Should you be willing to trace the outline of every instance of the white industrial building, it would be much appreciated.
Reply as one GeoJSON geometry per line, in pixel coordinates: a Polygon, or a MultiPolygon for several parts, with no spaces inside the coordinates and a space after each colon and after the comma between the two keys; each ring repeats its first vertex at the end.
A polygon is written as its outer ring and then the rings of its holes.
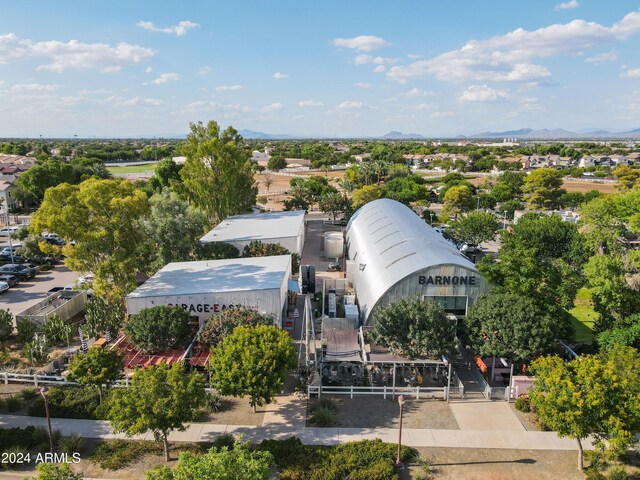
{"type": "Polygon", "coordinates": [[[191,315],[198,318],[201,325],[213,315],[226,309],[241,306],[253,309],[273,317],[276,325],[281,326],[283,317],[286,312],[289,281],[291,274],[291,255],[171,263],[167,265],[126,297],[127,313],[135,314],[146,308],[162,305],[172,306],[178,305],[188,310],[191,315]]]}
{"type": "Polygon", "coordinates": [[[413,298],[417,296],[426,300],[434,300],[444,305],[446,311],[460,317],[466,315],[469,308],[489,287],[472,262],[407,206],[391,199],[381,199],[366,204],[353,215],[346,228],[347,278],[353,285],[360,310],[360,322],[366,324],[377,306],[386,306],[404,298],[413,298]]]}
{"type": "Polygon", "coordinates": [[[227,218],[200,239],[201,244],[217,242],[222,242],[230,244],[237,248],[241,253],[246,245],[253,241],[260,241],[264,243],[278,244],[286,248],[292,253],[302,254],[304,244],[305,230],[304,220],[305,212],[301,211],[288,211],[238,215],[227,218]]]}

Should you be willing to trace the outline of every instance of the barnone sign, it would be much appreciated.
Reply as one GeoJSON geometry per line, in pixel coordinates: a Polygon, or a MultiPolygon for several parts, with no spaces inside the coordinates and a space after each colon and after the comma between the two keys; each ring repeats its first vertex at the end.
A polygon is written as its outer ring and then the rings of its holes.
{"type": "Polygon", "coordinates": [[[421,285],[462,285],[477,286],[476,277],[471,275],[463,276],[441,276],[439,275],[433,276],[418,276],[418,283],[421,285]]]}

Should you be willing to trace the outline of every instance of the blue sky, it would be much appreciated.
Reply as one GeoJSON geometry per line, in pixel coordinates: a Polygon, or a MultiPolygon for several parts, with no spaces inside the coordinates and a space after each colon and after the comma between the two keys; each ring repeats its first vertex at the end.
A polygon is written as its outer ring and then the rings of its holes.
{"type": "Polygon", "coordinates": [[[576,131],[599,128],[640,129],[640,0],[568,0],[564,2],[539,0],[437,0],[209,1],[0,1],[0,136],[37,137],[170,135],[187,133],[189,121],[210,120],[243,129],[299,135],[355,136],[380,135],[392,130],[430,135],[452,135],[522,128],[563,128],[576,131]]]}

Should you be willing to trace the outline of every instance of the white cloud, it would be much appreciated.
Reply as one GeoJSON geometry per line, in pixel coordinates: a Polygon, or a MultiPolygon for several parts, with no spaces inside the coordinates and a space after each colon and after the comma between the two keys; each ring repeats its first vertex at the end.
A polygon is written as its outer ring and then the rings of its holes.
{"type": "Polygon", "coordinates": [[[471,85],[465,90],[459,98],[459,102],[495,102],[499,100],[504,99],[508,96],[506,92],[497,90],[487,86],[488,85],[471,85]]]}
{"type": "Polygon", "coordinates": [[[385,72],[387,67],[383,65],[379,65],[375,67],[374,70],[375,73],[381,73],[385,72]]]}
{"type": "Polygon", "coordinates": [[[62,85],[54,84],[47,84],[29,83],[27,84],[16,84],[11,87],[11,91],[54,91],[60,89],[62,85]]]}
{"type": "Polygon", "coordinates": [[[242,86],[238,85],[222,85],[224,86],[219,86],[214,89],[217,91],[236,91],[242,89],[242,86]]]}
{"type": "Polygon", "coordinates": [[[419,104],[408,107],[412,110],[421,111],[431,110],[435,108],[434,106],[426,103],[421,103],[419,104]]]}
{"type": "Polygon", "coordinates": [[[432,113],[431,113],[430,117],[435,118],[443,118],[450,117],[454,116],[454,113],[450,111],[437,111],[432,113]]]}
{"type": "Polygon", "coordinates": [[[79,92],[79,94],[84,96],[97,95],[104,95],[109,94],[112,92],[110,90],[104,89],[84,89],[79,92]]]}
{"type": "Polygon", "coordinates": [[[373,85],[370,83],[363,82],[359,82],[353,85],[359,88],[368,89],[373,88],[373,85]]]}
{"type": "Polygon", "coordinates": [[[154,79],[151,83],[158,85],[171,82],[176,81],[180,79],[180,75],[177,73],[162,73],[158,78],[154,79]]]}
{"type": "Polygon", "coordinates": [[[153,98],[144,98],[136,96],[136,97],[126,100],[122,101],[120,105],[127,106],[136,106],[140,105],[147,106],[157,106],[162,105],[163,102],[161,100],[153,98]]]}
{"type": "Polygon", "coordinates": [[[414,60],[422,57],[422,55],[418,54],[407,54],[407,57],[410,59],[414,60]]]}
{"type": "Polygon", "coordinates": [[[201,75],[206,75],[210,73],[211,73],[211,68],[208,66],[204,66],[200,68],[198,72],[201,75]]]}
{"type": "Polygon", "coordinates": [[[338,109],[343,110],[357,110],[361,109],[365,107],[365,103],[358,101],[345,101],[343,102],[337,106],[338,109]]]}
{"type": "Polygon", "coordinates": [[[324,106],[324,103],[320,101],[309,100],[306,100],[298,102],[298,106],[302,108],[313,107],[320,107],[324,106]]]}
{"type": "Polygon", "coordinates": [[[145,69],[145,73],[149,74],[150,73],[154,70],[153,69],[152,67],[148,67],[145,69]]]}
{"type": "Polygon", "coordinates": [[[184,36],[190,28],[191,29],[201,26],[197,23],[193,22],[184,20],[186,21],[181,21],[176,25],[162,28],[154,26],[153,22],[147,21],[140,21],[135,25],[149,31],[165,33],[170,34],[174,34],[177,36],[184,36]]]}
{"type": "Polygon", "coordinates": [[[248,113],[254,110],[250,107],[245,105],[233,104],[220,104],[215,102],[199,101],[195,101],[186,105],[184,109],[187,113],[210,112],[221,112],[244,113],[248,113]]]}
{"type": "Polygon", "coordinates": [[[631,68],[625,65],[621,66],[622,71],[620,75],[621,78],[640,78],[640,68],[631,68]]]}
{"type": "Polygon", "coordinates": [[[276,72],[273,76],[273,78],[278,79],[285,79],[289,77],[289,76],[290,75],[279,72],[276,72]]]}
{"type": "Polygon", "coordinates": [[[421,97],[432,96],[435,94],[432,92],[426,91],[418,88],[414,88],[403,94],[404,96],[411,97],[421,97]]]}
{"type": "Polygon", "coordinates": [[[367,64],[372,63],[376,65],[394,64],[398,62],[397,58],[384,57],[378,56],[374,57],[370,55],[361,54],[354,57],[354,63],[357,65],[367,64]]]}
{"type": "Polygon", "coordinates": [[[575,55],[592,48],[622,40],[635,33],[640,32],[640,12],[631,12],[618,22],[610,27],[582,20],[574,20],[565,24],[556,24],[531,31],[519,28],[506,34],[493,37],[483,40],[471,40],[458,50],[450,51],[430,59],[417,61],[404,66],[392,66],[387,74],[389,78],[403,83],[412,78],[430,75],[444,81],[522,81],[527,82],[538,81],[551,75],[546,67],[532,62],[538,59],[566,55],[575,55]]]}
{"type": "Polygon", "coordinates": [[[572,9],[579,7],[579,2],[576,0],[569,0],[569,1],[557,4],[554,8],[555,11],[561,10],[572,9]]]}
{"type": "Polygon", "coordinates": [[[272,112],[280,110],[283,108],[283,104],[278,102],[275,102],[271,104],[263,107],[259,110],[264,113],[272,112]]]}
{"type": "Polygon", "coordinates": [[[609,51],[611,52],[606,52],[594,55],[585,59],[585,62],[590,63],[596,63],[594,64],[600,63],[614,61],[618,59],[618,54],[614,51],[609,51]]]}
{"type": "Polygon", "coordinates": [[[101,43],[83,43],[76,40],[71,40],[66,43],[54,40],[50,41],[35,42],[29,39],[20,39],[14,34],[0,35],[0,64],[6,64],[15,61],[33,58],[45,58],[49,62],[38,66],[36,70],[47,70],[59,73],[67,69],[84,70],[97,70],[107,73],[117,72],[125,65],[139,63],[150,58],[155,54],[154,50],[147,48],[122,42],[114,46],[101,43]]]}
{"type": "Polygon", "coordinates": [[[342,47],[368,52],[389,45],[385,40],[380,37],[368,35],[363,35],[351,38],[337,38],[333,40],[333,46],[342,47]]]}

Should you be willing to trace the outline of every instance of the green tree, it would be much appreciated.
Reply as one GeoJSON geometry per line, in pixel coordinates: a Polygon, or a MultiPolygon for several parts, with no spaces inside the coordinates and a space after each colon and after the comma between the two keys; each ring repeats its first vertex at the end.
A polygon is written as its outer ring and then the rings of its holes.
{"type": "Polygon", "coordinates": [[[92,385],[97,387],[100,399],[100,403],[102,403],[102,385],[108,386],[121,377],[122,373],[122,359],[117,352],[103,348],[94,347],[89,349],[87,353],[76,355],[72,360],[69,366],[69,380],[77,382],[84,385],[92,385]]]}
{"type": "Polygon", "coordinates": [[[31,260],[39,261],[43,261],[49,256],[43,251],[42,247],[44,247],[43,243],[43,239],[38,235],[29,235],[22,241],[22,245],[18,249],[17,253],[22,256],[31,260]]]}
{"type": "Polygon", "coordinates": [[[493,214],[481,212],[472,212],[451,223],[451,227],[454,232],[456,237],[468,243],[475,244],[479,244],[483,242],[495,239],[497,232],[501,225],[493,214]]]}
{"type": "Polygon", "coordinates": [[[443,204],[442,215],[447,216],[457,216],[462,213],[473,209],[475,202],[471,189],[465,185],[461,185],[459,186],[454,186],[448,189],[444,195],[443,204]]]}
{"type": "Polygon", "coordinates": [[[609,330],[605,330],[597,335],[597,341],[600,346],[605,349],[611,349],[617,346],[630,346],[640,350],[640,314],[634,314],[617,323],[615,327],[609,330]]]}
{"type": "Polygon", "coordinates": [[[94,295],[87,299],[85,307],[85,322],[82,326],[83,332],[90,338],[99,336],[108,332],[115,337],[119,332],[125,318],[125,309],[122,300],[110,301],[94,295]]]}
{"type": "Polygon", "coordinates": [[[136,189],[127,181],[89,179],[78,185],[63,184],[47,190],[43,203],[32,219],[32,230],[38,232],[46,230],[60,235],[68,242],[63,251],[66,256],[65,265],[74,270],[94,272],[95,278],[93,285],[96,294],[113,298],[121,297],[136,286],[135,275],[144,268],[139,261],[139,253],[145,240],[142,218],[148,214],[149,204],[146,194],[136,189]],[[76,241],[75,245],[70,244],[71,239],[76,241]]]}
{"type": "Polygon", "coordinates": [[[128,388],[115,389],[110,402],[109,419],[115,432],[123,432],[130,436],[152,431],[155,439],[163,444],[165,459],[169,461],[169,451],[168,436],[173,430],[185,431],[185,423],[197,419],[199,409],[204,406],[206,399],[203,376],[198,372],[194,371],[187,374],[181,363],[175,363],[170,367],[164,364],[136,370],[128,388]]]}
{"type": "Polygon", "coordinates": [[[492,356],[503,357],[519,361],[528,361],[541,354],[550,352],[554,347],[560,334],[557,327],[557,319],[540,308],[531,298],[514,294],[502,294],[498,293],[481,297],[477,303],[472,306],[464,321],[469,340],[475,351],[482,356],[492,356]]]}
{"type": "Polygon", "coordinates": [[[207,223],[207,217],[203,212],[191,206],[186,202],[182,200],[173,192],[165,189],[162,193],[154,195],[151,199],[151,213],[144,225],[148,241],[145,245],[150,260],[148,264],[147,273],[152,273],[172,262],[191,261],[197,258],[200,247],[199,239],[204,233],[207,223]]]}
{"type": "Polygon", "coordinates": [[[13,317],[12,313],[8,310],[0,309],[0,342],[6,341],[10,336],[13,331],[13,317]]]}
{"type": "Polygon", "coordinates": [[[620,192],[624,192],[632,189],[636,187],[640,186],[640,170],[630,167],[626,165],[620,165],[615,168],[612,172],[613,176],[616,178],[617,182],[616,186],[620,192]]]}
{"type": "Polygon", "coordinates": [[[603,351],[598,355],[584,355],[567,363],[558,356],[543,357],[533,362],[533,370],[535,377],[533,388],[529,390],[530,399],[538,417],[546,426],[558,432],[559,436],[566,436],[576,439],[579,447],[578,469],[583,469],[583,450],[582,441],[591,435],[602,441],[606,440],[614,451],[620,453],[634,441],[634,437],[640,430],[640,356],[637,350],[630,347],[616,347],[611,350],[603,351]]]}
{"type": "Polygon", "coordinates": [[[382,192],[381,188],[375,185],[366,185],[353,191],[352,196],[353,208],[357,209],[370,202],[382,198],[382,192]]]}
{"type": "Polygon", "coordinates": [[[525,177],[522,189],[525,200],[528,208],[535,209],[551,209],[556,208],[559,204],[559,199],[566,191],[561,188],[563,181],[563,171],[552,169],[538,169],[533,171],[525,177]]]}
{"type": "Polygon", "coordinates": [[[404,176],[397,176],[391,180],[387,180],[382,188],[382,193],[383,197],[393,199],[402,203],[406,204],[420,200],[425,200],[427,197],[427,191],[424,185],[424,179],[418,175],[411,174],[404,176]]]}
{"type": "Polygon", "coordinates": [[[79,473],[75,473],[71,470],[70,465],[66,463],[59,464],[53,463],[43,462],[37,464],[36,468],[37,474],[35,477],[28,477],[37,480],[82,480],[84,479],[83,475],[79,473]]]}
{"type": "Polygon", "coordinates": [[[32,202],[38,204],[43,200],[46,190],[51,187],[54,187],[63,183],[74,183],[74,176],[73,167],[67,163],[60,160],[50,159],[38,163],[18,177],[16,184],[19,189],[24,192],[26,196],[32,202]]]}
{"type": "Polygon", "coordinates": [[[182,181],[180,174],[183,165],[178,164],[173,160],[169,158],[164,158],[158,162],[155,168],[155,180],[159,188],[156,190],[161,190],[167,188],[171,188],[176,184],[182,181]]]}
{"type": "Polygon", "coordinates": [[[267,164],[267,168],[272,171],[278,171],[287,167],[287,163],[286,159],[282,156],[276,155],[270,157],[267,164]]]}
{"type": "Polygon", "coordinates": [[[338,214],[347,212],[351,207],[351,200],[347,196],[336,191],[323,195],[320,200],[319,205],[321,211],[332,215],[334,223],[338,214]]]}
{"type": "Polygon", "coordinates": [[[240,258],[240,253],[238,249],[232,245],[225,242],[211,242],[213,243],[199,244],[196,254],[198,260],[223,259],[240,258]]]}
{"type": "Polygon", "coordinates": [[[281,390],[283,378],[287,371],[295,365],[294,343],[289,334],[274,326],[260,325],[253,327],[236,327],[230,335],[223,339],[222,343],[212,351],[210,368],[211,376],[215,388],[223,395],[243,396],[250,396],[250,403],[255,413],[256,407],[270,403],[276,394],[281,390]]]}
{"type": "Polygon", "coordinates": [[[292,258],[292,272],[298,272],[300,264],[300,255],[296,253],[291,253],[287,248],[275,243],[266,243],[258,240],[254,240],[244,247],[242,257],[258,257],[284,255],[291,254],[292,258]]]}
{"type": "Polygon", "coordinates": [[[144,309],[138,313],[130,316],[124,327],[126,337],[138,348],[143,352],[151,354],[163,351],[176,346],[182,347],[189,340],[190,332],[190,317],[188,311],[178,306],[169,307],[162,305],[144,309]]]}
{"type": "Polygon", "coordinates": [[[191,131],[183,148],[187,159],[180,173],[183,183],[181,190],[189,201],[206,213],[211,223],[216,224],[230,216],[248,211],[255,203],[258,190],[254,181],[255,164],[251,160],[249,152],[242,148],[243,140],[236,130],[230,127],[221,132],[218,123],[211,121],[205,127],[201,122],[189,124],[191,131]]]}
{"type": "Polygon", "coordinates": [[[386,347],[393,352],[410,358],[424,356],[436,358],[452,349],[454,344],[456,329],[455,323],[450,320],[441,305],[432,301],[422,301],[419,297],[401,300],[388,306],[375,308],[373,316],[374,329],[371,334],[373,340],[386,347]]]}
{"type": "Polygon", "coordinates": [[[186,479],[227,480],[267,480],[272,477],[271,470],[274,463],[272,455],[267,451],[258,450],[254,448],[247,442],[237,442],[232,449],[223,446],[220,450],[210,449],[207,453],[197,454],[185,452],[180,455],[178,463],[173,470],[163,466],[147,472],[146,480],[181,480],[186,479]]]}
{"type": "Polygon", "coordinates": [[[255,310],[243,307],[231,308],[225,310],[218,314],[213,315],[201,329],[198,333],[198,340],[213,347],[219,345],[222,340],[231,334],[236,327],[243,326],[273,325],[274,321],[272,317],[262,314],[255,310]]]}

